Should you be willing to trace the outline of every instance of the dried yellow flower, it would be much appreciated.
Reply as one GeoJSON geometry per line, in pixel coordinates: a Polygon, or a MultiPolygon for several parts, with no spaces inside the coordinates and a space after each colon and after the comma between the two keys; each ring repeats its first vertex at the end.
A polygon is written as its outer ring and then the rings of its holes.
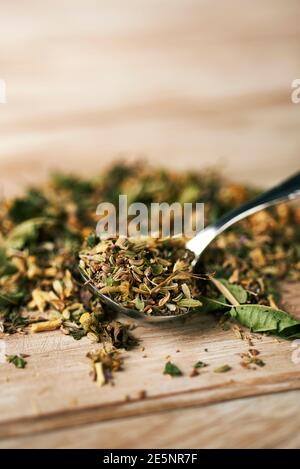
{"type": "Polygon", "coordinates": [[[31,332],[35,333],[48,331],[52,331],[58,329],[62,324],[62,320],[60,319],[56,319],[54,320],[46,321],[38,323],[32,324],[31,327],[31,332]]]}

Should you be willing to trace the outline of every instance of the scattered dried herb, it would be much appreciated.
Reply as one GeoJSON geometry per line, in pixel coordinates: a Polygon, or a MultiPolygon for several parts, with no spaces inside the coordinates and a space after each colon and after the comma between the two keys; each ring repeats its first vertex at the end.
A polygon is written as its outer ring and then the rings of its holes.
{"type": "Polygon", "coordinates": [[[21,354],[19,355],[8,355],[6,356],[6,360],[10,363],[14,364],[15,367],[21,369],[25,368],[27,363],[27,362],[25,359],[26,355],[21,354]]]}
{"type": "Polygon", "coordinates": [[[232,326],[232,330],[237,338],[241,340],[244,340],[244,332],[242,328],[237,324],[235,324],[232,326]]]}
{"type": "Polygon", "coordinates": [[[202,361],[197,361],[194,365],[193,367],[196,369],[198,369],[203,368],[208,366],[208,364],[202,361]]]}
{"type": "MultiPolygon", "coordinates": [[[[118,162],[98,176],[87,180],[63,174],[54,175],[47,185],[31,188],[23,197],[0,201],[0,331],[7,333],[22,331],[30,325],[36,330],[43,330],[50,322],[77,340],[85,336],[93,341],[106,342],[117,347],[126,347],[134,344],[130,331],[117,323],[113,324],[97,298],[87,291],[76,271],[78,252],[84,253],[93,252],[93,263],[107,273],[94,272],[96,281],[100,287],[110,289],[109,294],[119,295],[121,301],[146,314],[177,314],[193,308],[197,311],[226,313],[231,318],[256,332],[273,333],[285,338],[299,337],[299,323],[277,307],[280,303],[280,285],[283,280],[300,281],[300,207],[284,204],[258,213],[240,222],[221,235],[206,249],[201,258],[203,264],[202,273],[210,275],[209,279],[195,278],[190,271],[191,254],[179,246],[184,240],[158,240],[152,245],[131,248],[130,241],[116,247],[121,263],[121,269],[117,268],[115,254],[107,262],[106,255],[117,240],[112,241],[96,258],[97,247],[102,245],[94,234],[97,220],[96,207],[102,201],[116,203],[120,194],[128,194],[128,203],[137,202],[200,202],[205,202],[206,225],[213,222],[225,213],[259,193],[256,189],[227,181],[220,174],[211,171],[175,173],[147,166],[144,162],[128,164],[118,162]]],[[[90,269],[87,257],[81,257],[90,269]]]]}
{"type": "Polygon", "coordinates": [[[189,375],[191,377],[195,377],[199,375],[199,371],[195,368],[192,368],[192,370],[189,375]]]}
{"type": "Polygon", "coordinates": [[[164,374],[167,374],[173,377],[175,377],[182,376],[183,374],[179,368],[174,364],[172,362],[168,361],[165,365],[164,372],[164,374]]]}
{"type": "Polygon", "coordinates": [[[147,396],[147,391],[145,390],[140,390],[138,393],[138,399],[142,400],[146,398],[147,396]]]}
{"type": "Polygon", "coordinates": [[[265,362],[257,356],[261,353],[257,350],[252,348],[247,351],[247,353],[245,353],[241,354],[242,361],[241,364],[244,368],[256,368],[251,365],[256,365],[260,367],[261,367],[265,366],[265,362]]]}
{"type": "Polygon", "coordinates": [[[93,352],[88,352],[87,356],[92,362],[92,372],[93,380],[97,382],[101,386],[110,382],[112,382],[113,377],[113,373],[122,369],[123,362],[118,351],[113,348],[108,350],[104,347],[93,352]]]}
{"type": "Polygon", "coordinates": [[[230,371],[232,369],[228,364],[224,364],[226,365],[223,365],[214,369],[213,371],[216,373],[224,373],[230,371]]]}

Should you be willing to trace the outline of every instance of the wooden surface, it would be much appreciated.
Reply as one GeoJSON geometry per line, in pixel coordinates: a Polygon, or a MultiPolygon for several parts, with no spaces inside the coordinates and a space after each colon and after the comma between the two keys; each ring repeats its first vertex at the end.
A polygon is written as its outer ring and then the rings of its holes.
{"type": "Polygon", "coordinates": [[[263,396],[252,398],[229,401],[207,406],[154,413],[143,417],[130,417],[97,423],[82,425],[52,432],[38,433],[11,439],[3,439],[1,446],[7,448],[14,448],[18,447],[27,448],[76,448],[81,445],[87,448],[223,448],[299,448],[299,438],[300,424],[297,415],[299,411],[299,391],[292,391],[287,393],[263,396]]]}
{"type": "MultiPolygon", "coordinates": [[[[90,365],[86,355],[87,351],[96,348],[86,338],[78,342],[58,332],[10,336],[5,339],[8,354],[24,353],[29,355],[27,369],[19,370],[7,363],[1,364],[0,447],[116,447],[167,447],[228,447],[256,447],[300,445],[300,437],[291,433],[292,429],[300,428],[300,418],[297,412],[286,428],[282,429],[282,425],[295,407],[300,391],[300,364],[292,361],[292,342],[256,335],[252,338],[253,346],[259,350],[266,367],[250,370],[242,367],[240,354],[249,350],[248,342],[236,337],[233,331],[224,331],[213,316],[203,316],[186,322],[167,326],[138,327],[135,332],[142,342],[134,351],[124,352],[124,371],[116,374],[115,386],[98,387],[89,377],[90,365]],[[162,374],[167,356],[185,372],[183,377],[173,378],[162,374]],[[189,377],[193,364],[199,360],[205,361],[208,365],[197,377],[189,377]],[[215,373],[213,369],[228,363],[233,369],[226,373],[215,373]],[[146,399],[140,399],[140,391],[147,391],[146,399]],[[274,433],[274,418],[279,426],[274,433]],[[160,429],[158,442],[156,428],[160,429]],[[216,426],[219,415],[221,422],[216,426]],[[252,423],[249,429],[247,419],[252,423]]],[[[299,286],[285,286],[285,299],[290,308],[300,305],[299,286]]]]}
{"type": "MultiPolygon", "coordinates": [[[[300,5],[298,0],[209,1],[201,0],[135,0],[119,1],[80,0],[10,1],[1,3],[0,45],[0,76],[7,84],[7,104],[0,106],[0,189],[4,196],[22,191],[25,185],[45,179],[50,169],[56,168],[90,174],[121,155],[132,159],[145,154],[153,163],[180,168],[196,168],[216,164],[234,179],[268,185],[299,168],[300,132],[300,106],[290,103],[291,81],[300,76],[300,5]]],[[[300,364],[292,363],[292,344],[268,337],[254,339],[266,366],[255,371],[244,370],[239,364],[239,354],[248,347],[230,331],[224,332],[212,318],[205,317],[189,324],[167,328],[138,328],[136,334],[142,338],[141,347],[125,355],[125,371],[116,375],[116,386],[100,388],[90,380],[86,352],[93,347],[84,339],[78,343],[58,332],[7,338],[7,353],[30,353],[27,370],[17,370],[7,364],[0,364],[0,447],[299,447],[300,364]],[[186,376],[173,380],[162,374],[167,354],[181,367],[186,376]],[[190,367],[199,358],[210,364],[198,377],[189,378],[190,367]],[[211,370],[225,363],[232,365],[232,372],[218,375],[211,370]],[[138,400],[140,390],[147,390],[147,399],[138,400]],[[129,393],[130,403],[124,400],[129,393]]],[[[299,286],[287,287],[286,298],[290,311],[299,316],[299,286]]]]}
{"type": "Polygon", "coordinates": [[[46,177],[49,168],[55,167],[89,173],[122,154],[130,158],[146,155],[152,162],[179,168],[221,165],[226,173],[239,180],[252,180],[265,185],[279,180],[282,176],[298,168],[300,144],[300,106],[291,103],[291,82],[300,76],[300,4],[298,0],[185,0],[109,0],[46,0],[42,2],[11,0],[1,3],[0,46],[0,78],[5,79],[7,87],[7,104],[0,106],[0,183],[6,193],[19,190],[25,183],[46,177]]]}

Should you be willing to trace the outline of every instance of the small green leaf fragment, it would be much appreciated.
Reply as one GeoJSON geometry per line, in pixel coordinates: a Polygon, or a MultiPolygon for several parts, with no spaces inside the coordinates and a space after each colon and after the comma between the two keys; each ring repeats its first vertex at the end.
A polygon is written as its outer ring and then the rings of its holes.
{"type": "Polygon", "coordinates": [[[202,361],[199,361],[195,363],[193,367],[194,368],[198,369],[203,368],[208,366],[208,364],[202,361]]]}
{"type": "Polygon", "coordinates": [[[254,362],[257,366],[261,367],[265,366],[265,362],[262,360],[258,358],[256,358],[254,362]]]}
{"type": "Polygon", "coordinates": [[[164,374],[167,374],[173,377],[182,376],[183,373],[181,371],[177,366],[169,361],[165,364],[164,374]]]}
{"type": "Polygon", "coordinates": [[[162,265],[160,264],[153,264],[151,267],[152,272],[154,276],[160,275],[163,271],[164,269],[162,265]]]}
{"type": "Polygon", "coordinates": [[[85,336],[86,335],[86,331],[82,329],[72,329],[74,330],[69,330],[69,335],[71,335],[75,340],[79,340],[85,336]]]}
{"type": "Polygon", "coordinates": [[[22,355],[7,355],[6,358],[6,360],[10,363],[14,364],[16,368],[22,369],[26,367],[27,362],[23,357],[22,355]]]}
{"type": "Polygon", "coordinates": [[[141,300],[139,296],[137,296],[134,301],[135,307],[138,311],[143,311],[145,307],[145,305],[143,301],[141,300]]]}

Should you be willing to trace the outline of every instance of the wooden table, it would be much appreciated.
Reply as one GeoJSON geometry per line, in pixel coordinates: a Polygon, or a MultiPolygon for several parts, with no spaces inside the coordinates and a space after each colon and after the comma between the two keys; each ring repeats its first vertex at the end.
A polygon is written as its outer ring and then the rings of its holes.
{"type": "MultiPolygon", "coordinates": [[[[44,180],[52,168],[90,174],[121,155],[130,159],[146,155],[154,163],[180,169],[220,165],[232,179],[269,185],[299,168],[300,132],[300,105],[291,104],[291,82],[300,75],[300,29],[298,0],[226,1],[222,2],[159,0],[99,1],[47,0],[43,2],[12,0],[1,5],[0,51],[0,78],[5,79],[7,87],[7,104],[0,106],[0,186],[4,196],[21,192],[26,184],[44,180]]],[[[239,354],[247,349],[247,343],[239,339],[230,331],[224,332],[212,317],[202,317],[188,324],[166,328],[137,328],[136,333],[141,339],[140,347],[126,355],[124,372],[116,375],[115,386],[99,387],[89,379],[89,363],[85,355],[93,346],[85,339],[78,342],[57,332],[6,338],[7,353],[29,353],[27,370],[17,370],[7,364],[0,364],[0,447],[294,447],[300,445],[300,419],[298,409],[300,381],[300,364],[293,363],[291,343],[269,337],[255,338],[255,344],[267,366],[253,372],[241,368],[239,354]],[[171,379],[161,373],[168,354],[186,373],[182,378],[171,379]],[[197,377],[189,378],[192,364],[200,358],[210,364],[197,377]],[[218,375],[211,370],[225,363],[232,365],[232,372],[218,375]],[[140,390],[147,390],[147,398],[139,399],[140,390]]],[[[299,286],[286,286],[285,298],[294,314],[299,315],[299,286]]]]}
{"type": "MultiPolygon", "coordinates": [[[[251,370],[242,368],[240,355],[249,349],[249,342],[239,339],[232,330],[224,331],[214,317],[205,315],[182,324],[146,327],[138,327],[135,332],[142,342],[135,350],[124,352],[124,370],[115,376],[115,386],[100,387],[89,378],[90,364],[85,354],[96,347],[85,338],[79,342],[58,332],[11,336],[6,338],[7,354],[24,353],[29,355],[27,369],[19,370],[8,364],[1,364],[0,447],[109,447],[113,448],[128,447],[286,447],[300,446],[300,419],[297,410],[300,392],[300,351],[296,354],[291,342],[257,335],[252,339],[254,348],[260,350],[260,357],[265,363],[264,367],[251,370]],[[163,374],[164,364],[167,358],[176,363],[184,373],[183,377],[171,378],[163,374]],[[189,377],[192,366],[199,359],[208,364],[197,377],[189,377]],[[213,369],[228,363],[233,369],[226,373],[215,373],[213,369]],[[140,399],[141,391],[146,391],[146,398],[140,399]]],[[[299,286],[285,287],[285,297],[288,307],[293,310],[291,303],[300,306],[299,286]]]]}

